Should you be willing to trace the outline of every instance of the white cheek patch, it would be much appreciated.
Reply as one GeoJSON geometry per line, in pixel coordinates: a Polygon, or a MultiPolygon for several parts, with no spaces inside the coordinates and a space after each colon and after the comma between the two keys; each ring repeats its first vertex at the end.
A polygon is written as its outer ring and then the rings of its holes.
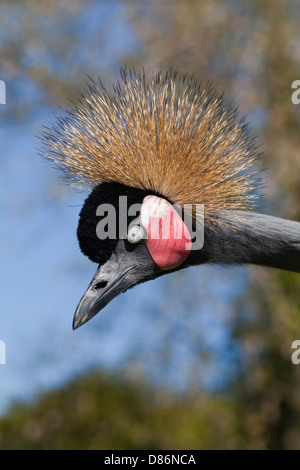
{"type": "Polygon", "coordinates": [[[172,269],[179,266],[187,257],[190,253],[192,244],[190,234],[182,219],[172,206],[167,200],[153,195],[144,198],[141,209],[141,223],[146,228],[148,236],[146,243],[148,250],[156,264],[162,269],[172,269]]]}
{"type": "Polygon", "coordinates": [[[170,203],[165,199],[154,196],[146,196],[143,201],[141,214],[142,220],[142,224],[147,228],[152,218],[157,218],[162,219],[167,215],[170,210],[170,203]]]}

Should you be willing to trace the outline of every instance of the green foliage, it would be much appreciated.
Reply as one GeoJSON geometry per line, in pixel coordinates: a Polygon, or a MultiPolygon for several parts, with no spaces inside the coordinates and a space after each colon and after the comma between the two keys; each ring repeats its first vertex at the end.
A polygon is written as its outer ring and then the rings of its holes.
{"type": "Polygon", "coordinates": [[[155,390],[139,382],[134,382],[98,372],[91,372],[84,376],[81,376],[61,389],[45,393],[35,404],[16,404],[7,415],[0,420],[0,449],[154,449],[208,449],[237,447],[239,443],[235,430],[236,426],[231,401],[204,394],[177,396],[168,392],[155,390]]]}

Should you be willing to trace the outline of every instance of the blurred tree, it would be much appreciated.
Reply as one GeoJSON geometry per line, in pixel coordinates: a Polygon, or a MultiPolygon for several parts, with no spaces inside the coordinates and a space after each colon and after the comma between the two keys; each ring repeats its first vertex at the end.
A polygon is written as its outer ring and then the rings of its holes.
{"type": "Polygon", "coordinates": [[[165,391],[158,391],[138,381],[122,380],[110,375],[91,372],[85,376],[81,376],[60,390],[46,393],[35,405],[18,405],[4,418],[0,419],[0,448],[9,450],[24,449],[144,449],[206,449],[223,448],[228,449],[238,446],[239,438],[236,432],[235,416],[232,412],[232,403],[202,392],[195,398],[186,394],[180,397],[165,391]]]}
{"type": "MultiPolygon", "coordinates": [[[[292,342],[299,338],[300,324],[300,282],[299,275],[285,272],[256,269],[251,279],[251,287],[248,303],[241,299],[240,308],[253,313],[247,315],[247,321],[237,326],[237,334],[243,336],[244,360],[243,378],[240,382],[243,397],[242,402],[247,412],[244,430],[246,438],[252,434],[268,448],[277,449],[300,449],[300,405],[298,397],[300,392],[300,368],[291,362],[292,342]]],[[[272,169],[272,190],[274,211],[283,216],[300,220],[300,160],[299,156],[300,140],[299,126],[300,120],[299,108],[291,103],[291,84],[300,72],[296,58],[296,44],[300,44],[299,31],[295,29],[300,13],[294,2],[290,2],[289,9],[281,0],[276,0],[271,6],[269,2],[261,2],[261,15],[268,27],[263,43],[266,58],[262,75],[265,83],[263,104],[268,112],[264,135],[265,156],[267,163],[272,169]]]]}

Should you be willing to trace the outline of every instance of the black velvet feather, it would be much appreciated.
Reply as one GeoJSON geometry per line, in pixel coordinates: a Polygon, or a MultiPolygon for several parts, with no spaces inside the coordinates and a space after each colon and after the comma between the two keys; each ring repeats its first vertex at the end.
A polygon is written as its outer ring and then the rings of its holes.
{"type": "MultiPolygon", "coordinates": [[[[120,234],[118,221],[120,208],[119,205],[119,196],[127,196],[127,208],[134,204],[141,204],[144,198],[148,195],[153,193],[123,185],[119,183],[103,183],[95,187],[85,201],[80,213],[77,235],[81,251],[93,261],[99,264],[104,264],[108,260],[115,249],[119,238],[125,234],[120,234]],[[110,204],[116,209],[116,239],[108,238],[102,240],[98,238],[96,231],[97,225],[101,219],[96,213],[98,206],[102,204],[110,204]]],[[[139,214],[138,212],[136,216],[127,216],[128,226],[139,214]]]]}

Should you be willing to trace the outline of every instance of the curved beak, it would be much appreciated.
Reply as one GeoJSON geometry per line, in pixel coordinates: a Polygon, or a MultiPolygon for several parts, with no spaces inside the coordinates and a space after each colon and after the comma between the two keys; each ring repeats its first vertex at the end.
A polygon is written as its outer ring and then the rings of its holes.
{"type": "Polygon", "coordinates": [[[92,280],[80,301],[75,312],[73,320],[73,328],[74,330],[81,326],[92,318],[110,302],[114,298],[119,294],[135,284],[133,277],[128,275],[135,267],[135,265],[123,266],[121,271],[120,268],[120,264],[116,256],[113,254],[111,258],[103,265],[98,268],[92,280]]]}

